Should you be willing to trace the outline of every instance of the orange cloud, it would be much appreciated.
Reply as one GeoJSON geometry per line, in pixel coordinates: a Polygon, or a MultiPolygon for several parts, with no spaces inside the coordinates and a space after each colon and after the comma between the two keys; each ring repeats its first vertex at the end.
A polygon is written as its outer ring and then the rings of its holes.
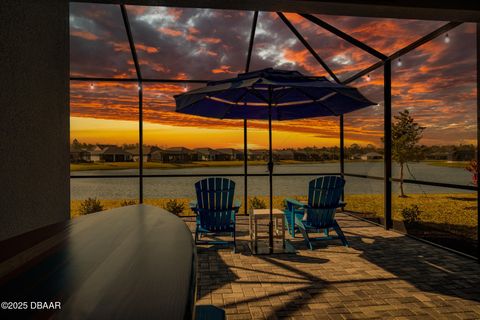
{"type": "Polygon", "coordinates": [[[216,74],[223,73],[232,74],[236,74],[239,72],[234,72],[230,70],[230,66],[224,65],[223,65],[218,68],[214,69],[212,69],[212,73],[216,74]]]}
{"type": "Polygon", "coordinates": [[[222,42],[220,38],[212,37],[207,37],[205,38],[201,38],[201,41],[206,43],[215,44],[222,42]]]}
{"type": "Polygon", "coordinates": [[[191,26],[191,27],[188,28],[188,31],[192,34],[196,34],[200,33],[200,30],[196,28],[191,26]]]}
{"type": "Polygon", "coordinates": [[[70,33],[71,36],[74,36],[78,37],[91,41],[98,40],[99,38],[98,36],[90,32],[83,30],[72,30],[70,33]]]}
{"type": "Polygon", "coordinates": [[[157,29],[157,30],[162,33],[173,37],[178,37],[184,34],[183,33],[183,32],[179,30],[174,29],[166,27],[161,27],[157,29]]]}
{"type": "Polygon", "coordinates": [[[155,47],[147,46],[143,44],[136,43],[135,46],[136,49],[139,50],[144,51],[148,53],[158,53],[158,49],[155,47]]]}

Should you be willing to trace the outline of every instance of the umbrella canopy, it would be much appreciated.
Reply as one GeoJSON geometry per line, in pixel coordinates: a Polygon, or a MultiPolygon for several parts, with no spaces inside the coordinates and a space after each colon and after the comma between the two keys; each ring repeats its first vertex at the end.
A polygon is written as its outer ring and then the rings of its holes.
{"type": "Polygon", "coordinates": [[[213,118],[226,119],[269,119],[269,160],[268,164],[270,200],[269,244],[270,253],[273,252],[273,184],[272,125],[272,120],[289,120],[327,116],[337,116],[376,104],[363,96],[357,89],[343,85],[330,82],[324,77],[316,77],[306,76],[296,71],[288,71],[269,68],[262,70],[240,74],[235,78],[225,80],[209,82],[206,87],[194,90],[175,96],[176,104],[176,112],[213,118]]]}
{"type": "Polygon", "coordinates": [[[306,118],[329,116],[337,116],[376,104],[366,98],[355,88],[331,82],[324,77],[303,76],[300,72],[280,70],[270,68],[253,72],[240,74],[235,78],[225,80],[208,82],[207,86],[175,96],[177,106],[176,111],[182,113],[220,119],[269,119],[269,108],[271,107],[271,120],[290,120],[306,118]]]}

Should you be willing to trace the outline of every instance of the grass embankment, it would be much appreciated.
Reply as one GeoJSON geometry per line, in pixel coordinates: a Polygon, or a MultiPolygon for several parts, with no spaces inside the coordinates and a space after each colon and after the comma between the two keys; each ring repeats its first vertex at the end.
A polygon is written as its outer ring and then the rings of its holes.
{"type": "MultiPolygon", "coordinates": [[[[393,219],[397,221],[403,221],[401,213],[402,209],[413,205],[417,205],[421,211],[420,220],[422,223],[441,226],[441,229],[465,237],[476,239],[477,211],[476,194],[413,194],[405,198],[400,198],[394,194],[393,198],[393,219]]],[[[347,202],[346,210],[354,212],[365,218],[383,218],[383,195],[377,194],[370,195],[346,195],[345,201],[347,202]]],[[[124,200],[100,200],[105,210],[121,206],[121,204],[124,200]]],[[[165,198],[157,199],[145,199],[144,203],[164,208],[169,199],[165,198]]],[[[71,207],[71,216],[75,217],[79,215],[80,200],[73,200],[71,207]]],[[[187,216],[191,214],[188,204],[191,199],[184,198],[180,198],[176,200],[183,202],[185,207],[183,214],[187,216]]],[[[280,196],[273,199],[275,208],[283,208],[284,196],[280,196]]],[[[259,199],[268,205],[268,197],[262,195],[259,199]]],[[[306,200],[305,196],[294,196],[299,200],[306,200]]],[[[244,204],[239,212],[243,213],[244,204]]],[[[241,197],[236,198],[243,201],[241,197]]]]}
{"type": "MultiPolygon", "coordinates": [[[[236,167],[244,165],[243,161],[195,161],[197,162],[183,163],[173,163],[151,162],[144,162],[143,169],[179,169],[186,168],[209,167],[236,167]]],[[[138,162],[95,162],[93,163],[76,163],[70,165],[70,171],[105,170],[138,169],[139,165],[138,162]]],[[[465,168],[468,164],[468,162],[462,161],[451,162],[450,161],[424,161],[423,163],[434,166],[457,168],[465,168]]],[[[334,163],[339,161],[334,161],[310,162],[294,160],[282,160],[274,162],[279,165],[298,164],[334,163]]],[[[266,165],[266,161],[248,161],[248,166],[266,165]]],[[[361,160],[346,160],[345,162],[351,163],[356,162],[381,162],[384,160],[359,161],[361,160]]]]}
{"type": "Polygon", "coordinates": [[[463,169],[467,167],[469,163],[468,161],[449,161],[439,160],[435,161],[431,160],[433,161],[425,161],[423,162],[429,165],[442,167],[459,168],[463,168],[463,169]]]}
{"type": "MultiPolygon", "coordinates": [[[[228,167],[243,166],[243,161],[197,161],[199,162],[181,163],[173,163],[151,162],[144,162],[143,167],[145,169],[178,169],[185,168],[208,167],[228,167]]],[[[139,169],[139,162],[95,162],[93,163],[86,163],[70,164],[70,171],[105,170],[137,169],[139,169]]],[[[266,162],[262,161],[249,161],[247,165],[266,165],[266,162]]],[[[293,162],[289,161],[288,163],[300,163],[298,162],[293,162]]]]}

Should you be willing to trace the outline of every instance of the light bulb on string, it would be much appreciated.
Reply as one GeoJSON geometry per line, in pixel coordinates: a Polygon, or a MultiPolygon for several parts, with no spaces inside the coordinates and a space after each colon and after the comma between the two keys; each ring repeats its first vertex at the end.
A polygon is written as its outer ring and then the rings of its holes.
{"type": "Polygon", "coordinates": [[[95,87],[94,83],[90,83],[89,88],[91,89],[89,90],[94,90],[95,88],[95,87]]]}
{"type": "Polygon", "coordinates": [[[400,67],[404,64],[403,63],[400,57],[397,61],[397,66],[400,67]]]}
{"type": "Polygon", "coordinates": [[[445,35],[444,42],[448,44],[449,42],[450,44],[450,38],[447,32],[445,35]]]}
{"type": "Polygon", "coordinates": [[[183,89],[183,92],[187,92],[188,90],[188,88],[186,84],[183,89]]]}
{"type": "Polygon", "coordinates": [[[369,73],[366,78],[366,81],[371,81],[371,77],[369,73]]]}
{"type": "Polygon", "coordinates": [[[142,88],[141,84],[138,84],[137,86],[137,90],[140,91],[142,88]]]}

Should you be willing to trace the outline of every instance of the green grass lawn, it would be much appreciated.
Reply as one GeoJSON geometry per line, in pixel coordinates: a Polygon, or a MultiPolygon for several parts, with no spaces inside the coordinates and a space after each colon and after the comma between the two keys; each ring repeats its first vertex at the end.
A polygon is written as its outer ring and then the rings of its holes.
{"type": "MultiPolygon", "coordinates": [[[[468,193],[463,194],[412,194],[405,198],[401,198],[396,195],[392,195],[392,219],[398,221],[403,221],[402,210],[413,205],[417,205],[421,211],[420,218],[420,222],[431,225],[435,225],[443,230],[469,238],[476,239],[477,234],[476,230],[477,222],[477,207],[476,194],[468,193]]],[[[346,209],[355,212],[360,216],[366,218],[383,218],[383,195],[374,194],[372,195],[346,195],[345,199],[347,203],[346,209]]]]}

